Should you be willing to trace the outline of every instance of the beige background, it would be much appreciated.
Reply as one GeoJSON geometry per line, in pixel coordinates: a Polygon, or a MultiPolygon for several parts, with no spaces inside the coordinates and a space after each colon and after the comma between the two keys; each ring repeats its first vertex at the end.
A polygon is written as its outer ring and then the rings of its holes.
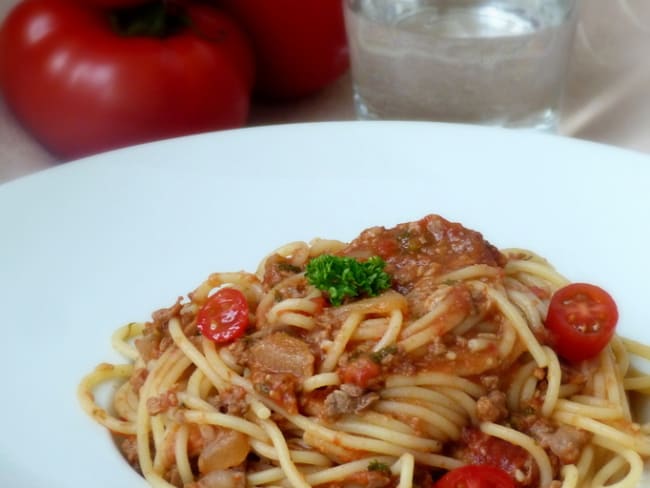
{"type": "MultiPolygon", "coordinates": [[[[650,0],[582,0],[580,6],[580,22],[575,44],[560,132],[569,136],[615,145],[626,148],[650,153],[650,0]]],[[[345,76],[315,96],[296,102],[277,105],[254,105],[248,125],[337,120],[350,120],[354,118],[349,75],[345,76]]],[[[57,161],[33,140],[16,122],[0,98],[0,183],[55,165],[57,161]]],[[[0,20],[4,17],[18,0],[0,0],[0,20]]]]}

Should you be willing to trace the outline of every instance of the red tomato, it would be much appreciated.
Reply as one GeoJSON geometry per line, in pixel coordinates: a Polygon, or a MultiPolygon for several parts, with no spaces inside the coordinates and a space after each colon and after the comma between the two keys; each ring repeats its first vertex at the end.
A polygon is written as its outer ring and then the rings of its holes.
{"type": "Polygon", "coordinates": [[[339,369],[338,373],[342,383],[353,384],[363,388],[369,387],[370,382],[381,375],[381,367],[369,357],[362,356],[352,361],[339,369]]]}
{"type": "Polygon", "coordinates": [[[435,488],[515,488],[515,482],[506,472],[497,467],[489,465],[467,465],[448,472],[435,484],[435,488]]]}
{"type": "Polygon", "coordinates": [[[582,283],[574,283],[560,289],[555,292],[551,299],[545,325],[551,331],[554,341],[554,348],[559,355],[570,361],[578,361],[594,357],[608,344],[614,333],[618,318],[618,312],[616,304],[611,296],[604,290],[594,285],[582,283]]]}
{"type": "Polygon", "coordinates": [[[97,6],[107,8],[114,8],[129,7],[137,5],[141,5],[152,0],[74,0],[78,3],[97,6]]]}
{"type": "Polygon", "coordinates": [[[100,9],[65,0],[24,0],[9,14],[0,30],[0,86],[7,104],[27,129],[56,156],[69,159],[128,145],[194,133],[242,126],[247,119],[254,66],[253,54],[244,35],[230,18],[210,6],[188,3],[186,13],[194,24],[183,27],[165,37],[119,36],[112,28],[108,13],[100,9]]]}
{"type": "Polygon", "coordinates": [[[208,298],[207,302],[202,306],[197,315],[197,327],[204,336],[217,343],[230,343],[242,336],[245,332],[249,324],[249,310],[246,298],[242,292],[234,288],[226,287],[219,290],[208,298]]]}
{"type": "Polygon", "coordinates": [[[263,97],[274,99],[290,99],[312,94],[334,81],[348,69],[349,61],[341,0],[218,0],[241,24],[249,34],[255,51],[257,73],[256,92],[263,97]]]}

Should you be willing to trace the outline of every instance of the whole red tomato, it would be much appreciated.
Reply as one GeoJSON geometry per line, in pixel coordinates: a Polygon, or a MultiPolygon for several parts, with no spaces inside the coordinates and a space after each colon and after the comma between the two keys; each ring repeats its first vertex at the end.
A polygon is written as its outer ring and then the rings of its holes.
{"type": "Polygon", "coordinates": [[[144,4],[152,0],[73,0],[78,3],[83,4],[92,5],[100,7],[108,8],[121,7],[126,7],[144,4]]]}
{"type": "Polygon", "coordinates": [[[314,93],[331,83],[347,70],[349,61],[341,0],[218,0],[220,4],[240,22],[250,36],[256,56],[256,92],[266,98],[279,99],[291,99],[314,93]]]}
{"type": "Polygon", "coordinates": [[[191,22],[162,37],[143,35],[123,36],[116,33],[108,13],[95,7],[64,0],[24,0],[9,14],[0,30],[0,86],[7,104],[28,130],[56,156],[69,159],[128,145],[199,132],[243,126],[248,116],[254,68],[253,54],[245,36],[231,19],[211,6],[188,3],[186,13],[191,22]]]}

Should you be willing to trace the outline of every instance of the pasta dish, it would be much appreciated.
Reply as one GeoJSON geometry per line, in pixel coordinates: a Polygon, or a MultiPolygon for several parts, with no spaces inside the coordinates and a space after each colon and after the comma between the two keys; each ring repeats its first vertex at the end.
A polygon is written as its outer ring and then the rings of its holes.
{"type": "Polygon", "coordinates": [[[617,306],[607,292],[595,285],[569,282],[543,258],[526,249],[496,249],[477,232],[431,214],[418,221],[368,229],[348,243],[322,239],[287,244],[264,258],[255,272],[217,272],[171,306],[153,313],[150,321],[130,323],[116,330],[111,342],[125,358],[124,364],[101,364],[81,381],[77,395],[84,410],[113,433],[126,460],[154,487],[212,488],[256,486],[325,487],[521,487],[562,488],[594,486],[637,487],[645,460],[650,454],[649,428],[634,416],[633,399],[650,389],[650,379],[635,366],[634,356],[650,357],[649,347],[616,335],[617,306]],[[110,381],[117,384],[107,405],[94,398],[97,387],[110,381]]]}

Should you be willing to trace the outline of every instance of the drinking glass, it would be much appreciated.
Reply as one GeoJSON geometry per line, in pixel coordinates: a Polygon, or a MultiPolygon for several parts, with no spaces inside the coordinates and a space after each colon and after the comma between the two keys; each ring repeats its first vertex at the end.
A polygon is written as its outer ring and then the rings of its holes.
{"type": "Polygon", "coordinates": [[[350,53],[356,112],[360,119],[430,120],[540,129],[547,131],[556,130],[572,47],[577,15],[577,0],[343,0],[350,53]]]}

